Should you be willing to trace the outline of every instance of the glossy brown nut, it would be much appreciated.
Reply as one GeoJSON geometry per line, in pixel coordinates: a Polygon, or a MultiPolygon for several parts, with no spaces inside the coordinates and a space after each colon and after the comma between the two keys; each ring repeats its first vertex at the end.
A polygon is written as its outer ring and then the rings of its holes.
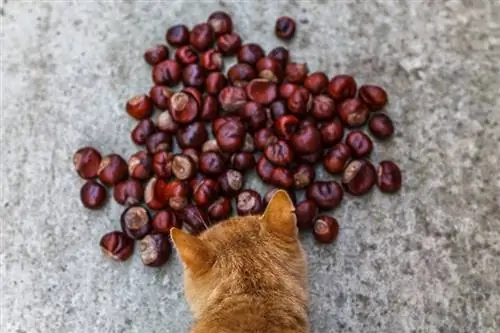
{"type": "Polygon", "coordinates": [[[143,145],[145,144],[148,137],[153,134],[156,130],[156,128],[154,122],[150,119],[144,119],[140,121],[139,121],[131,133],[131,138],[133,142],[137,145],[143,145]]]}
{"type": "Polygon", "coordinates": [[[351,149],[354,157],[360,158],[368,156],[372,152],[373,148],[373,143],[369,136],[363,132],[359,130],[355,130],[350,132],[347,136],[345,142],[351,149]]]}
{"type": "Polygon", "coordinates": [[[216,96],[217,95],[221,92],[223,88],[227,86],[227,80],[223,73],[217,72],[211,72],[213,73],[209,73],[205,81],[205,90],[208,94],[216,96]]]}
{"type": "Polygon", "coordinates": [[[144,200],[146,204],[150,209],[154,210],[158,210],[163,209],[166,205],[167,202],[156,193],[156,184],[158,183],[158,179],[156,177],[152,177],[148,182],[145,189],[144,196],[144,200]]]}
{"type": "Polygon", "coordinates": [[[222,55],[221,53],[213,49],[209,49],[202,54],[200,58],[200,66],[207,71],[218,71],[222,68],[223,64],[223,60],[222,55]]]}
{"type": "Polygon", "coordinates": [[[182,222],[171,209],[166,209],[157,212],[153,218],[151,224],[154,231],[161,234],[169,235],[171,229],[175,227],[181,229],[182,227],[182,222]]]}
{"type": "Polygon", "coordinates": [[[337,238],[339,231],[339,225],[336,219],[330,216],[320,216],[314,221],[313,228],[313,235],[318,242],[327,244],[333,242],[337,238]]]}
{"type": "Polygon", "coordinates": [[[284,83],[282,83],[279,87],[279,97],[286,100],[290,98],[299,88],[299,86],[295,84],[286,82],[284,83]]]}
{"type": "Polygon", "coordinates": [[[150,178],[153,170],[152,156],[145,151],[140,151],[135,153],[129,158],[128,163],[128,172],[130,176],[136,179],[142,180],[146,180],[150,178]]]}
{"type": "Polygon", "coordinates": [[[126,106],[126,110],[129,115],[134,118],[138,120],[144,119],[150,117],[153,111],[153,104],[150,98],[146,95],[140,95],[132,98],[127,101],[126,106]]]}
{"type": "Polygon", "coordinates": [[[313,165],[319,162],[323,156],[323,152],[322,151],[318,151],[313,153],[308,154],[304,154],[298,155],[298,160],[301,162],[313,165]]]}
{"type": "Polygon", "coordinates": [[[230,112],[238,111],[247,101],[247,96],[245,90],[242,88],[230,86],[223,88],[219,95],[219,101],[221,106],[225,111],[230,112]]]}
{"type": "Polygon", "coordinates": [[[261,156],[258,161],[256,167],[256,171],[259,176],[263,182],[267,183],[271,183],[272,178],[272,174],[275,168],[275,167],[265,156],[261,156]]]}
{"type": "Polygon", "coordinates": [[[194,205],[187,205],[180,213],[181,219],[182,217],[183,224],[187,232],[191,234],[195,235],[199,234],[205,230],[210,226],[209,218],[206,212],[198,207],[194,205]]]}
{"type": "Polygon", "coordinates": [[[227,56],[235,55],[239,50],[242,44],[242,42],[241,38],[238,34],[234,33],[230,33],[221,36],[217,38],[217,42],[216,43],[217,49],[223,54],[227,56]]]}
{"type": "Polygon", "coordinates": [[[180,25],[176,25],[172,26],[167,30],[166,35],[166,39],[169,44],[175,47],[180,47],[189,43],[189,29],[184,25],[178,24],[180,25]]]}
{"type": "Polygon", "coordinates": [[[139,205],[134,205],[125,209],[121,215],[120,220],[122,230],[127,234],[127,236],[133,239],[141,239],[151,231],[151,217],[148,211],[143,207],[139,205]]]}
{"type": "Polygon", "coordinates": [[[230,160],[232,168],[236,170],[244,172],[244,171],[251,170],[255,167],[256,163],[256,161],[253,153],[249,152],[237,152],[232,155],[230,160]]]}
{"type": "Polygon", "coordinates": [[[249,215],[254,215],[261,214],[264,210],[264,205],[260,194],[253,190],[244,190],[239,193],[236,200],[236,206],[238,215],[242,216],[249,215]]]}
{"type": "Polygon", "coordinates": [[[173,92],[169,87],[161,85],[154,85],[150,90],[149,94],[152,101],[155,107],[161,110],[166,110],[168,107],[168,102],[170,98],[173,94],[173,92]]]}
{"type": "Polygon", "coordinates": [[[400,169],[393,161],[385,160],[381,161],[377,169],[377,185],[382,192],[389,193],[393,193],[398,191],[401,187],[402,181],[402,177],[400,169]]]}
{"type": "Polygon", "coordinates": [[[254,143],[256,148],[262,151],[267,147],[267,145],[273,142],[277,141],[278,138],[270,128],[264,128],[257,131],[254,135],[254,143]]]}
{"type": "Polygon", "coordinates": [[[170,114],[175,122],[179,124],[189,124],[193,122],[197,117],[199,112],[199,106],[194,97],[187,93],[183,92],[176,92],[170,99],[169,104],[169,108],[170,114]]]}
{"type": "Polygon", "coordinates": [[[277,187],[275,187],[270,189],[269,189],[267,193],[264,196],[263,201],[265,206],[267,206],[272,198],[278,190],[285,190],[288,194],[290,198],[295,205],[296,201],[296,198],[295,191],[289,189],[285,189],[277,187]]]}
{"type": "Polygon", "coordinates": [[[112,231],[102,236],[99,243],[101,248],[102,252],[105,256],[117,261],[124,261],[128,259],[132,254],[134,249],[134,240],[130,238],[124,233],[120,231],[112,231]]]}
{"type": "Polygon", "coordinates": [[[200,163],[199,168],[200,172],[208,176],[217,176],[221,174],[226,168],[226,164],[223,157],[220,153],[214,152],[203,152],[200,156],[200,163]]]}
{"type": "Polygon", "coordinates": [[[172,164],[172,172],[174,176],[181,180],[187,180],[193,178],[196,174],[197,170],[197,166],[194,160],[190,157],[183,154],[179,154],[173,157],[172,164]]]}
{"type": "Polygon", "coordinates": [[[323,158],[323,165],[326,171],[332,174],[338,174],[343,172],[346,164],[352,156],[352,150],[347,144],[343,143],[339,143],[335,145],[327,152],[323,158]]]}
{"type": "Polygon", "coordinates": [[[210,48],[214,42],[215,38],[215,34],[213,29],[211,25],[207,23],[202,23],[194,26],[190,33],[190,44],[198,51],[204,51],[210,48]]]}
{"type": "Polygon", "coordinates": [[[312,200],[305,199],[299,203],[295,207],[295,213],[297,221],[297,226],[301,229],[311,229],[313,226],[314,220],[317,215],[319,211],[316,203],[312,200]]]}
{"type": "Polygon", "coordinates": [[[217,37],[226,34],[231,33],[233,28],[233,25],[231,17],[226,13],[222,11],[216,11],[211,14],[208,18],[208,22],[212,27],[217,37]]]}
{"type": "Polygon", "coordinates": [[[372,135],[379,139],[383,140],[388,138],[392,136],[394,132],[394,126],[391,118],[384,114],[376,114],[371,117],[369,124],[369,128],[372,135]]]}
{"type": "Polygon", "coordinates": [[[312,94],[317,95],[322,93],[326,91],[329,83],[328,78],[324,72],[316,72],[309,74],[304,81],[304,87],[308,89],[312,94]]]}
{"type": "Polygon", "coordinates": [[[156,176],[160,178],[169,178],[173,175],[172,170],[172,162],[174,154],[170,152],[161,151],[154,154],[152,162],[153,162],[153,170],[156,176]]]}
{"type": "Polygon", "coordinates": [[[300,126],[296,133],[292,135],[291,144],[293,148],[297,153],[302,154],[311,154],[322,150],[322,142],[321,135],[319,131],[316,127],[310,126],[300,126]]]}
{"type": "Polygon", "coordinates": [[[170,256],[171,252],[171,244],[168,235],[156,233],[154,234],[147,235],[142,239],[140,241],[140,254],[141,260],[144,265],[152,267],[158,267],[164,265],[168,260],[170,256]]]}
{"type": "Polygon", "coordinates": [[[368,120],[370,113],[369,109],[367,107],[365,103],[356,98],[348,99],[341,103],[338,109],[338,113],[339,117],[346,126],[353,127],[360,127],[365,125],[368,120]]]}
{"type": "Polygon", "coordinates": [[[270,144],[264,149],[264,154],[269,161],[278,166],[286,166],[293,162],[294,154],[292,150],[286,141],[282,140],[278,140],[278,141],[270,144]]]}
{"type": "Polygon", "coordinates": [[[282,67],[279,61],[275,59],[268,57],[263,57],[256,63],[256,67],[257,71],[259,77],[270,81],[275,83],[279,83],[283,80],[284,76],[284,72],[282,67]]]}
{"type": "Polygon", "coordinates": [[[230,199],[224,197],[220,197],[211,204],[208,208],[208,214],[211,220],[214,221],[221,221],[226,219],[229,218],[232,212],[232,207],[230,199]]]}
{"type": "Polygon", "coordinates": [[[273,49],[268,53],[268,57],[277,60],[280,64],[283,69],[285,68],[287,63],[288,63],[289,57],[289,51],[284,47],[279,46],[273,49]]]}
{"type": "Polygon", "coordinates": [[[182,149],[191,148],[200,149],[204,142],[208,140],[208,134],[204,125],[202,122],[195,122],[179,129],[176,135],[177,142],[182,149]]]}
{"type": "Polygon", "coordinates": [[[232,114],[226,114],[216,119],[212,122],[212,131],[214,135],[218,132],[221,127],[228,122],[232,121],[241,122],[241,118],[238,114],[234,113],[232,114]]]}
{"type": "Polygon", "coordinates": [[[221,174],[218,179],[222,193],[230,197],[236,194],[243,188],[244,182],[243,174],[239,171],[232,169],[228,169],[221,174]]]}
{"type": "Polygon", "coordinates": [[[88,180],[81,188],[80,193],[80,199],[84,207],[90,209],[98,209],[102,207],[106,201],[107,197],[107,192],[105,187],[101,184],[96,181],[92,180],[88,180]]]}
{"type": "Polygon", "coordinates": [[[214,120],[218,116],[218,112],[219,106],[217,98],[213,96],[209,95],[205,95],[204,97],[203,104],[200,115],[201,120],[208,121],[214,120]]]}
{"type": "Polygon", "coordinates": [[[253,101],[251,101],[246,103],[240,110],[239,113],[243,122],[246,126],[247,130],[252,133],[266,126],[267,118],[266,113],[262,105],[253,101]]]}
{"type": "Polygon", "coordinates": [[[343,191],[341,186],[335,181],[316,181],[307,188],[306,195],[307,199],[313,200],[317,204],[318,208],[325,210],[333,209],[337,207],[341,202],[343,198],[343,191]]]}
{"type": "Polygon", "coordinates": [[[115,200],[118,204],[127,206],[139,204],[143,200],[145,188],[140,181],[134,179],[131,179],[120,182],[113,188],[113,196],[115,200]]]}
{"type": "Polygon", "coordinates": [[[190,157],[195,164],[196,168],[198,167],[200,158],[200,151],[196,149],[192,148],[187,148],[182,150],[182,154],[187,156],[190,157]]]}
{"type": "Polygon", "coordinates": [[[220,191],[220,186],[218,182],[210,178],[203,178],[197,182],[193,189],[193,199],[196,204],[201,207],[207,207],[211,204],[218,198],[220,191]]]}
{"type": "Polygon", "coordinates": [[[211,140],[207,140],[203,145],[201,151],[204,152],[217,152],[222,154],[222,152],[218,144],[216,139],[209,139],[211,140]]]}
{"type": "Polygon", "coordinates": [[[356,94],[357,89],[357,85],[355,80],[352,76],[348,75],[337,75],[331,79],[328,85],[328,93],[331,97],[337,101],[342,101],[349,98],[353,98],[356,94]]]}
{"type": "Polygon", "coordinates": [[[127,178],[128,174],[128,167],[127,163],[120,155],[114,154],[109,154],[101,160],[98,170],[98,175],[99,179],[103,184],[108,186],[112,186],[123,180],[127,178]]]}
{"type": "Polygon", "coordinates": [[[216,134],[215,134],[217,142],[221,150],[226,153],[234,153],[241,150],[245,142],[245,138],[246,134],[243,125],[240,121],[229,121],[220,127],[216,134]]]}
{"type": "Polygon", "coordinates": [[[172,135],[176,133],[180,127],[180,125],[176,122],[174,120],[171,115],[169,111],[165,111],[161,112],[157,119],[156,124],[157,129],[168,134],[172,135]]]}
{"type": "Polygon", "coordinates": [[[156,132],[149,136],[149,137],[146,141],[146,145],[147,149],[150,154],[154,154],[160,151],[170,151],[172,146],[172,139],[171,135],[165,132],[156,132]]]}
{"type": "Polygon", "coordinates": [[[296,26],[296,25],[295,21],[291,18],[287,16],[283,16],[278,18],[275,24],[275,35],[279,38],[284,40],[288,40],[292,39],[295,34],[296,26]]]}
{"type": "Polygon", "coordinates": [[[144,54],[144,58],[146,62],[150,65],[155,65],[164,60],[168,58],[169,54],[169,49],[164,45],[159,44],[147,49],[144,54]]]}
{"type": "Polygon", "coordinates": [[[333,99],[325,95],[318,95],[314,97],[312,102],[311,113],[314,118],[319,121],[328,121],[333,119],[336,113],[336,107],[335,103],[333,99]]]}
{"type": "Polygon", "coordinates": [[[342,179],[342,184],[345,190],[349,193],[355,196],[360,196],[365,194],[369,192],[375,183],[377,176],[375,168],[368,160],[352,160],[347,166],[344,171],[342,179]]]}
{"type": "Polygon", "coordinates": [[[167,202],[171,199],[177,197],[181,197],[185,198],[190,195],[191,189],[188,182],[177,179],[169,180],[171,181],[166,181],[160,178],[155,185],[155,193],[160,200],[167,202]]]}
{"type": "Polygon", "coordinates": [[[250,65],[246,63],[237,63],[229,68],[227,75],[228,75],[229,82],[233,85],[237,87],[245,87],[249,82],[257,77],[257,73],[254,68],[250,65]]]}
{"type": "Polygon", "coordinates": [[[199,58],[198,54],[195,49],[191,46],[190,45],[186,45],[181,47],[176,50],[175,55],[175,60],[180,64],[183,66],[187,66],[192,64],[196,64],[199,60],[199,58]]]}
{"type": "Polygon", "coordinates": [[[388,100],[387,92],[383,88],[379,86],[373,85],[362,85],[359,89],[359,97],[368,107],[372,111],[377,111],[383,108],[387,104],[388,100]]]}
{"type": "Polygon", "coordinates": [[[205,83],[206,75],[205,71],[200,65],[196,64],[192,64],[187,66],[183,69],[182,79],[185,86],[199,87],[203,87],[205,83]]]}
{"type": "Polygon", "coordinates": [[[306,63],[288,63],[285,68],[285,80],[290,83],[301,84],[304,82],[307,77],[309,71],[306,63]]]}
{"type": "Polygon", "coordinates": [[[275,101],[278,96],[278,92],[276,84],[272,82],[265,79],[255,79],[250,81],[246,87],[246,95],[252,100],[260,104],[267,105],[275,101]]]}
{"type": "Polygon", "coordinates": [[[342,141],[344,134],[344,128],[341,122],[335,119],[334,121],[323,123],[320,129],[322,140],[324,147],[331,147],[336,144],[342,141]]]}
{"type": "Polygon", "coordinates": [[[301,164],[295,168],[293,175],[294,181],[294,185],[296,189],[301,189],[306,188],[315,181],[316,174],[315,171],[314,167],[308,164],[301,164]]]}
{"type": "Polygon", "coordinates": [[[289,170],[283,167],[277,167],[272,171],[270,183],[281,188],[292,188],[294,184],[294,182],[293,173],[289,170]]]}
{"type": "Polygon", "coordinates": [[[291,97],[287,99],[287,107],[290,112],[291,113],[300,117],[306,116],[310,110],[312,106],[312,100],[313,102],[312,96],[307,89],[301,87],[294,92],[291,97]]]}
{"type": "Polygon", "coordinates": [[[181,78],[181,74],[182,70],[180,65],[176,61],[170,60],[165,60],[154,66],[152,73],[152,77],[155,84],[158,85],[175,86],[180,82],[181,78]]]}
{"type": "Polygon", "coordinates": [[[99,151],[92,147],[87,146],[82,148],[78,149],[73,156],[73,162],[74,168],[78,174],[82,179],[91,179],[97,177],[98,172],[102,157],[99,151]]]}
{"type": "Polygon", "coordinates": [[[250,65],[255,66],[258,61],[263,57],[265,56],[265,54],[262,48],[258,45],[254,43],[250,43],[242,45],[238,52],[237,57],[238,62],[247,63],[250,65]]]}
{"type": "Polygon", "coordinates": [[[274,120],[275,121],[282,116],[286,115],[288,112],[286,104],[286,102],[282,100],[278,100],[270,104],[268,109],[267,116],[269,123],[269,124],[273,124],[274,120]]]}

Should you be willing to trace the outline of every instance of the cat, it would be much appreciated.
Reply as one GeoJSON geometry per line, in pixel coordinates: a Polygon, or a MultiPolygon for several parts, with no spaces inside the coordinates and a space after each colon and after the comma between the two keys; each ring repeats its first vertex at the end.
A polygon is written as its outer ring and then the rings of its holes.
{"type": "Polygon", "coordinates": [[[309,321],[307,316],[308,298],[307,259],[299,238],[293,204],[286,191],[277,190],[262,215],[232,217],[211,227],[196,237],[178,229],[172,229],[171,233],[172,241],[184,266],[184,293],[196,321],[189,332],[196,333],[309,333],[309,321]]]}

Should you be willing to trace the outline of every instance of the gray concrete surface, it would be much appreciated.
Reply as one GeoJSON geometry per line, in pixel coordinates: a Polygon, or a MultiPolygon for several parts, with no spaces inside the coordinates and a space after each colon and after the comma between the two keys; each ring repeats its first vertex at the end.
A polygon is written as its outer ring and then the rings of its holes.
{"type": "Polygon", "coordinates": [[[162,41],[166,27],[177,22],[195,23],[204,20],[210,12],[219,8],[232,13],[237,30],[247,40],[260,42],[268,50],[279,43],[271,34],[276,16],[287,13],[300,21],[296,40],[288,45],[297,61],[307,61],[311,70],[354,74],[359,82],[379,83],[388,89],[391,102],[387,109],[397,125],[397,134],[393,140],[376,146],[374,161],[392,157],[404,169],[404,187],[398,195],[388,196],[375,191],[363,199],[348,198],[335,213],[343,226],[337,244],[317,247],[309,234],[303,236],[310,261],[311,293],[311,320],[314,332],[448,332],[491,333],[500,331],[500,162],[499,158],[500,130],[500,4],[495,0],[415,1],[269,1],[169,2],[119,1],[9,1],[2,6],[2,60],[0,241],[1,275],[1,332],[186,332],[192,319],[182,295],[180,266],[177,257],[162,269],[144,268],[137,256],[121,265],[102,258],[97,242],[103,233],[116,228],[121,208],[111,203],[103,211],[89,212],[81,207],[78,194],[82,182],[72,172],[71,157],[75,149],[86,144],[99,147],[104,153],[115,152],[128,156],[135,150],[127,136],[134,123],[126,115],[122,106],[128,97],[150,89],[150,71],[142,60],[142,52],[148,46],[162,41]]]}

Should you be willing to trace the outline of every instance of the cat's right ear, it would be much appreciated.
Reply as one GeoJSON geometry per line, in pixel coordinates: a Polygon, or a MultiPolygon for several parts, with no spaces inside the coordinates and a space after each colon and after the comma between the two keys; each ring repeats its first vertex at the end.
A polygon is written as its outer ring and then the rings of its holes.
{"type": "Polygon", "coordinates": [[[176,228],[171,228],[171,237],[174,245],[177,250],[182,261],[186,267],[194,273],[202,273],[209,270],[212,266],[215,260],[215,259],[207,247],[202,240],[194,236],[188,234],[181,230],[176,228]]]}
{"type": "Polygon", "coordinates": [[[296,223],[295,209],[292,200],[286,191],[282,190],[278,190],[270,200],[268,205],[263,214],[262,219],[265,229],[270,232],[283,236],[289,239],[296,239],[298,236],[298,229],[296,223]]]}

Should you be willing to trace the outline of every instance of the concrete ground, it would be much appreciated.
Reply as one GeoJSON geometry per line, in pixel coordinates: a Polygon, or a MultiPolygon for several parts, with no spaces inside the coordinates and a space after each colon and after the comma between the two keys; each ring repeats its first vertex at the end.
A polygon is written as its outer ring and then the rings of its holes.
{"type": "MultiPolygon", "coordinates": [[[[180,264],[176,257],[161,269],[144,268],[136,254],[129,262],[117,263],[102,258],[98,244],[101,234],[116,228],[121,208],[113,203],[97,213],[83,209],[78,199],[82,181],[72,172],[72,154],[79,146],[94,145],[105,153],[116,152],[128,157],[135,149],[127,136],[134,123],[124,112],[124,103],[128,97],[150,89],[150,71],[141,58],[145,48],[162,41],[167,26],[183,21],[192,26],[219,8],[232,13],[237,31],[247,40],[261,43],[267,50],[281,43],[273,36],[274,19],[285,13],[299,20],[297,38],[288,45],[297,61],[307,61],[311,70],[325,70],[328,74],[353,73],[360,83],[378,83],[387,89],[391,98],[387,111],[394,120],[398,131],[391,141],[375,146],[374,162],[391,157],[404,169],[404,186],[399,194],[390,196],[375,191],[362,199],[347,198],[335,214],[343,227],[335,245],[316,246],[309,234],[302,235],[310,259],[311,317],[313,332],[448,332],[491,333],[500,331],[500,126],[500,3],[494,0],[416,1],[262,1],[176,2],[114,1],[5,1],[1,9],[2,69],[0,208],[1,232],[1,332],[186,332],[192,319],[182,293],[180,264]]],[[[252,180],[249,186],[260,187],[258,180],[252,180]]]]}

